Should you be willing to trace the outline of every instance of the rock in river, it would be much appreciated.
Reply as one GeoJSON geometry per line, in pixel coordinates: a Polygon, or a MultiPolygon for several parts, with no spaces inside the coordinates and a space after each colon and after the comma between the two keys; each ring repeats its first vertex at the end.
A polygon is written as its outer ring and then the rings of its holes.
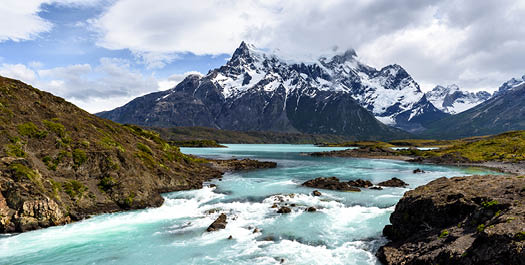
{"type": "Polygon", "coordinates": [[[344,182],[340,182],[340,180],[336,177],[321,177],[319,178],[314,179],[304,182],[302,185],[309,187],[333,190],[344,191],[353,191],[358,192],[361,190],[360,189],[352,185],[355,181],[344,182]]]}
{"type": "Polygon", "coordinates": [[[227,216],[223,213],[221,213],[221,214],[207,229],[208,232],[216,231],[225,228],[227,223],[227,216]]]}
{"type": "Polygon", "coordinates": [[[392,178],[392,179],[378,183],[377,185],[379,186],[388,187],[405,187],[409,185],[400,179],[395,177],[392,178]]]}

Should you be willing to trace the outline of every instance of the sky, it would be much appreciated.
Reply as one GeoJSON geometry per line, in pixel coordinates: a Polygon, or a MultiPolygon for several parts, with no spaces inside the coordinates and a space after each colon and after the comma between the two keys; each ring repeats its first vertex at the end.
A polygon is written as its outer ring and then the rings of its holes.
{"type": "Polygon", "coordinates": [[[243,40],[260,48],[276,51],[283,56],[297,59],[314,57],[328,50],[356,50],[360,61],[377,68],[396,63],[404,67],[420,85],[423,91],[427,91],[438,85],[456,84],[468,91],[495,91],[504,81],[525,75],[525,0],[323,0],[203,0],[183,1],[161,0],[151,1],[134,0],[0,0],[0,75],[21,80],[38,88],[58,95],[93,113],[118,107],[138,96],[173,87],[190,73],[206,73],[210,70],[223,65],[243,40]]]}

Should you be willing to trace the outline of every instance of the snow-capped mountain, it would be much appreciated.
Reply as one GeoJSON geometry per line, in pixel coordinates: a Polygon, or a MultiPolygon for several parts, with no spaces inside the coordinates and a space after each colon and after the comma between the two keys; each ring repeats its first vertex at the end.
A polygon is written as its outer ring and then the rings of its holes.
{"type": "Polygon", "coordinates": [[[516,78],[512,78],[506,82],[501,85],[498,90],[494,94],[494,96],[514,89],[521,86],[521,85],[525,84],[525,76],[524,74],[521,78],[521,79],[516,78]]]}
{"type": "Polygon", "coordinates": [[[451,114],[456,114],[462,112],[475,106],[487,100],[491,97],[491,93],[484,91],[475,92],[462,91],[457,85],[453,84],[445,87],[438,85],[432,90],[426,93],[427,99],[436,107],[444,112],[451,114]]]}
{"type": "Polygon", "coordinates": [[[422,130],[425,124],[448,115],[436,108],[429,102],[419,86],[400,65],[389,65],[379,70],[361,63],[353,50],[325,56],[304,62],[286,59],[243,42],[225,65],[211,71],[205,76],[189,76],[174,88],[166,91],[155,93],[136,99],[122,107],[98,115],[120,122],[167,127],[172,126],[192,126],[196,125],[238,130],[263,130],[362,135],[369,133],[376,135],[391,135],[393,131],[377,121],[374,117],[384,123],[410,131],[422,130]]]}

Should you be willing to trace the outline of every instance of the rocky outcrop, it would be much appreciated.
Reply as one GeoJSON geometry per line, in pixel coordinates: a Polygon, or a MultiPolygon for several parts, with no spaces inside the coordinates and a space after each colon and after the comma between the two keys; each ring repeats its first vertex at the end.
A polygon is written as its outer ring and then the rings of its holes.
{"type": "Polygon", "coordinates": [[[345,191],[349,191],[358,192],[361,190],[360,189],[352,185],[353,181],[345,182],[340,182],[340,180],[336,177],[322,177],[310,180],[309,180],[303,183],[302,185],[307,187],[325,189],[332,190],[345,191]]]}
{"type": "Polygon", "coordinates": [[[275,168],[277,165],[277,163],[269,161],[261,161],[250,159],[230,159],[228,160],[209,160],[209,165],[214,168],[222,172],[234,171],[245,170],[257,169],[270,168],[275,168]]]}
{"type": "Polygon", "coordinates": [[[440,178],[406,193],[396,206],[390,218],[392,224],[385,227],[383,233],[391,242],[380,248],[377,255],[384,264],[469,264],[525,264],[525,207],[523,200],[525,193],[525,180],[521,177],[503,175],[497,176],[477,176],[446,178],[440,178]]]}
{"type": "Polygon", "coordinates": [[[403,156],[397,151],[389,148],[379,147],[362,147],[355,149],[337,150],[333,151],[317,152],[310,153],[307,155],[318,157],[347,157],[360,158],[383,159],[409,160],[414,159],[411,157],[403,156]]]}
{"type": "Polygon", "coordinates": [[[226,214],[222,213],[221,213],[219,217],[207,228],[207,232],[217,231],[222,229],[226,228],[227,222],[227,218],[226,214]]]}
{"type": "MultiPolygon", "coordinates": [[[[320,177],[305,182],[301,185],[309,187],[332,190],[345,191],[352,191],[357,192],[362,191],[358,188],[365,188],[378,189],[378,187],[374,187],[373,183],[367,180],[358,179],[356,180],[351,180],[346,182],[342,182],[336,177],[320,177]]],[[[312,193],[313,196],[321,196],[320,192],[315,189],[312,193]]]]}
{"type": "Polygon", "coordinates": [[[409,185],[400,179],[395,177],[392,178],[392,179],[378,183],[377,185],[379,186],[388,187],[405,187],[409,185]]]}

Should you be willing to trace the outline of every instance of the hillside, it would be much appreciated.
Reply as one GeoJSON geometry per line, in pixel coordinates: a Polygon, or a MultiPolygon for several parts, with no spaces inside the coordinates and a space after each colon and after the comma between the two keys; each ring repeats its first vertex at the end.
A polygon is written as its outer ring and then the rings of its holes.
{"type": "Polygon", "coordinates": [[[221,173],[202,164],[192,157],[182,154],[177,147],[170,146],[155,133],[143,130],[135,126],[123,126],[90,114],[60,98],[34,88],[16,80],[0,77],[0,232],[25,231],[69,222],[82,219],[92,214],[161,205],[163,200],[159,193],[201,187],[204,180],[220,176],[221,173]]]}

